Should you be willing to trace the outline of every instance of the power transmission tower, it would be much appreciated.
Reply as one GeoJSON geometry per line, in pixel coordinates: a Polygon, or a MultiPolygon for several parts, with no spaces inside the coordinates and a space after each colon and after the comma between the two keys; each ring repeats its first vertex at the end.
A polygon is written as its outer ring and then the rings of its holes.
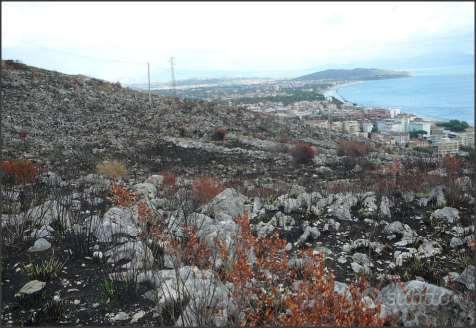
{"type": "Polygon", "coordinates": [[[151,93],[150,75],[150,65],[151,64],[147,63],[148,77],[148,88],[149,104],[150,108],[152,108],[151,93]]]}
{"type": "Polygon", "coordinates": [[[176,95],[176,83],[175,76],[174,65],[175,65],[174,61],[174,57],[172,57],[170,58],[171,72],[171,79],[172,87],[174,95],[175,97],[176,95]]]}
{"type": "Polygon", "coordinates": [[[331,122],[331,106],[332,104],[331,99],[332,99],[331,97],[327,97],[328,102],[331,102],[328,105],[328,136],[329,142],[331,138],[330,139],[331,122]]]}

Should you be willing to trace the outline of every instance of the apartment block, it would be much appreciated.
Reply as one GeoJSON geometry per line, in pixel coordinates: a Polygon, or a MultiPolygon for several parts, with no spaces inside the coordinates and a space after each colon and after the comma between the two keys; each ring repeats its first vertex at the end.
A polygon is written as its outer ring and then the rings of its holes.
{"type": "Polygon", "coordinates": [[[360,132],[360,125],[358,121],[343,121],[342,123],[342,127],[345,132],[350,133],[356,133],[360,132]]]}
{"type": "Polygon", "coordinates": [[[454,155],[458,153],[460,144],[458,140],[456,139],[452,139],[445,137],[446,138],[442,138],[436,146],[433,146],[436,148],[438,155],[439,156],[454,155]]]}

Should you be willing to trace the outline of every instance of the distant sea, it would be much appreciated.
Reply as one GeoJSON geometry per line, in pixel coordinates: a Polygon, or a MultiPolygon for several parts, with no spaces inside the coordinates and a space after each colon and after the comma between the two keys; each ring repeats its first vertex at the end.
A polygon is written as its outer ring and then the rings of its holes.
{"type": "Polygon", "coordinates": [[[436,120],[449,120],[453,119],[462,120],[474,126],[474,73],[473,66],[446,67],[408,70],[413,76],[406,78],[402,78],[366,81],[344,84],[326,92],[326,94],[363,106],[399,107],[402,112],[415,114],[420,117],[436,120]]]}

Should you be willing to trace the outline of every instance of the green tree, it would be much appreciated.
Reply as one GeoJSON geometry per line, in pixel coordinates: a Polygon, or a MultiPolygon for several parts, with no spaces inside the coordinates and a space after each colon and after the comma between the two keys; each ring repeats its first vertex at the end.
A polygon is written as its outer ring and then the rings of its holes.
{"type": "Polygon", "coordinates": [[[466,122],[457,120],[451,120],[447,122],[442,122],[435,124],[438,126],[443,127],[451,131],[456,132],[462,132],[468,128],[469,126],[470,125],[466,122]]]}
{"type": "Polygon", "coordinates": [[[415,131],[411,131],[410,134],[409,132],[410,138],[417,138],[422,135],[427,134],[427,132],[423,130],[417,130],[415,131]]]}

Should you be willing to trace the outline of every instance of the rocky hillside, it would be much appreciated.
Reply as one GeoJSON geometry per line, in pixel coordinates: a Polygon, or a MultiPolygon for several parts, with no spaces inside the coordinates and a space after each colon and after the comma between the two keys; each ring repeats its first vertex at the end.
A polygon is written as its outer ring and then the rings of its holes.
{"type": "Polygon", "coordinates": [[[71,325],[200,326],[324,325],[355,326],[467,326],[474,323],[475,278],[475,228],[474,167],[468,158],[452,157],[440,159],[404,152],[397,154],[382,146],[310,129],[301,121],[287,120],[210,103],[153,96],[153,106],[149,108],[147,95],[99,80],[37,69],[10,62],[2,62],[2,130],[4,146],[0,165],[2,249],[1,273],[2,293],[2,325],[71,325]]]}
{"type": "MultiPolygon", "coordinates": [[[[260,163],[255,163],[254,159],[268,157],[262,152],[276,145],[272,142],[286,139],[290,141],[307,138],[324,152],[335,150],[335,142],[328,143],[321,132],[307,129],[298,121],[279,119],[274,116],[247,111],[237,108],[220,106],[209,102],[152,96],[152,106],[148,106],[148,94],[85,76],[72,76],[18,64],[2,62],[2,129],[4,141],[2,157],[8,159],[23,157],[42,160],[52,168],[66,174],[88,173],[103,159],[118,158],[128,163],[131,170],[142,175],[143,171],[156,172],[172,165],[171,159],[179,170],[182,165],[176,159],[189,162],[188,167],[210,163],[203,154],[210,154],[210,158],[222,157],[229,162],[244,161],[259,170],[260,163]],[[226,128],[228,144],[219,143],[224,147],[222,152],[213,145],[212,135],[215,128],[226,128]],[[71,164],[65,171],[65,162],[71,164]],[[197,156],[195,149],[202,154],[197,156]]],[[[333,141],[341,137],[333,135],[333,141]]]]}
{"type": "Polygon", "coordinates": [[[92,174],[66,184],[51,173],[41,177],[39,189],[33,188],[32,204],[24,206],[24,198],[14,196],[29,185],[8,186],[1,191],[10,198],[9,214],[2,214],[3,243],[2,283],[4,305],[2,321],[10,326],[42,324],[147,326],[151,325],[208,326],[280,324],[306,322],[315,325],[325,319],[312,315],[319,311],[335,311],[337,317],[363,326],[402,325],[406,327],[438,325],[465,327],[474,322],[475,267],[472,256],[474,249],[474,213],[465,205],[459,210],[450,206],[447,189],[434,187],[429,194],[407,192],[401,197],[380,196],[374,192],[361,193],[347,192],[325,195],[318,192],[309,192],[297,185],[276,197],[272,184],[248,197],[233,188],[213,188],[205,180],[172,179],[168,176],[152,175],[145,182],[124,186],[112,182],[103,176],[92,174]],[[275,303],[277,313],[265,315],[271,301],[275,303]],[[316,301],[311,308],[301,307],[308,303],[308,297],[316,301]]]}

